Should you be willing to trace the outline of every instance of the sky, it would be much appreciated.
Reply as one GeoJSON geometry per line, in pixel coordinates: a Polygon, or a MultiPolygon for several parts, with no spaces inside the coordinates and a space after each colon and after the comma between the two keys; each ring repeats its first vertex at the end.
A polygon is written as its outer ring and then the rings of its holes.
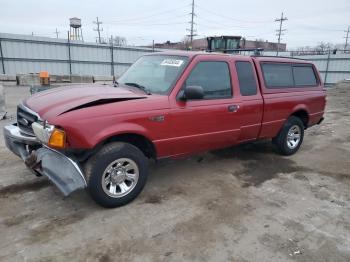
{"type": "MultiPolygon", "coordinates": [[[[85,42],[96,42],[97,32],[93,30],[95,26],[93,22],[98,15],[103,27],[102,37],[121,36],[126,37],[128,45],[146,45],[151,44],[153,39],[156,43],[168,41],[181,41],[188,32],[192,0],[144,0],[123,0],[61,0],[57,1],[49,0],[0,0],[0,33],[31,34],[49,37],[56,37],[55,30],[59,31],[59,38],[66,38],[69,27],[69,17],[78,17],[82,19],[82,28],[85,42]]],[[[283,23],[284,33],[281,42],[287,43],[287,48],[291,50],[303,46],[316,46],[320,41],[340,44],[345,42],[345,31],[350,25],[350,0],[295,0],[291,1],[275,0],[251,0],[247,1],[225,0],[195,0],[195,28],[199,38],[215,35],[239,35],[249,40],[262,39],[272,41],[277,41],[276,31],[279,25],[275,19],[280,17],[283,11],[288,20],[283,23]]]]}

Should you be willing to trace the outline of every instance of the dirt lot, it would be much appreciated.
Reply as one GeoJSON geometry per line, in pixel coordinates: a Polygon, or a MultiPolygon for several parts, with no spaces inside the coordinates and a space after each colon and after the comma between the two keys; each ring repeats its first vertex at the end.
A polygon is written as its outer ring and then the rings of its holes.
{"type": "MultiPolygon", "coordinates": [[[[195,156],[190,159],[164,162],[152,167],[150,178],[144,190],[136,200],[127,206],[115,209],[104,209],[96,205],[83,190],[65,198],[44,178],[36,178],[25,168],[23,162],[5,149],[2,137],[0,142],[0,261],[212,261],[350,261],[350,84],[329,89],[326,119],[323,124],[307,130],[304,143],[298,153],[291,157],[282,157],[276,154],[269,142],[262,142],[195,156]]],[[[8,110],[13,116],[17,102],[29,94],[28,88],[11,87],[6,89],[8,110]]],[[[0,121],[0,128],[13,120],[0,121]]]]}

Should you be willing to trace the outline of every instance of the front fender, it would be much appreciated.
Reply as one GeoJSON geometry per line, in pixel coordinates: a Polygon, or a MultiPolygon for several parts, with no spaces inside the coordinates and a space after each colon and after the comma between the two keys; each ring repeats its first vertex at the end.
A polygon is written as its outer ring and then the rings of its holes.
{"type": "Polygon", "coordinates": [[[134,134],[141,135],[145,137],[149,140],[152,141],[149,136],[148,130],[143,127],[143,126],[133,123],[118,123],[102,130],[94,135],[89,142],[91,146],[91,148],[111,137],[123,134],[134,134]]]}

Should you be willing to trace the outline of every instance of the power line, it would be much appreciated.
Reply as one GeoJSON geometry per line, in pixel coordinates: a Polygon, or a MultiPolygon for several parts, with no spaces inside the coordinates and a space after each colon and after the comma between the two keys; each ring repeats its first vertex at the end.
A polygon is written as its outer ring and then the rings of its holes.
{"type": "Polygon", "coordinates": [[[289,19],[286,19],[288,18],[283,16],[283,12],[282,11],[281,18],[277,19],[275,19],[275,22],[279,22],[279,29],[275,31],[279,32],[277,33],[278,39],[277,51],[276,56],[278,56],[279,52],[281,38],[281,34],[282,36],[283,34],[282,32],[286,30],[284,29],[282,29],[283,22],[289,19]]]}
{"type": "MultiPolygon", "coordinates": [[[[152,23],[142,24],[142,27],[149,26],[159,26],[176,25],[185,25],[189,23],[183,22],[172,22],[170,23],[152,23]]],[[[120,24],[121,26],[126,27],[133,26],[140,27],[140,24],[120,24]]]]}
{"type": "Polygon", "coordinates": [[[146,24],[163,23],[169,23],[170,20],[172,22],[170,23],[177,22],[183,22],[183,19],[179,20],[175,20],[175,19],[183,17],[188,16],[188,14],[181,14],[183,15],[179,15],[171,16],[167,17],[149,18],[146,20],[140,21],[142,20],[136,21],[129,21],[131,22],[120,20],[119,22],[113,21],[104,22],[104,24],[116,25],[136,25],[140,26],[141,22],[142,24],[142,26],[146,24]]]}
{"type": "Polygon", "coordinates": [[[336,14],[338,15],[341,13],[348,13],[349,11],[348,7],[339,7],[339,6],[335,8],[326,8],[322,5],[319,5],[320,8],[321,6],[321,10],[313,10],[313,12],[314,13],[310,14],[309,10],[305,9],[305,12],[298,12],[298,15],[292,17],[293,21],[297,21],[308,20],[313,19],[313,18],[322,16],[324,18],[328,15],[332,15],[336,14]]]}
{"type": "Polygon", "coordinates": [[[97,28],[94,28],[93,30],[98,32],[98,43],[102,44],[101,43],[101,33],[103,30],[103,28],[100,28],[100,25],[103,23],[97,19],[99,18],[97,17],[96,16],[96,21],[93,21],[93,23],[97,25],[97,28]]]}
{"type": "MultiPolygon", "coordinates": [[[[177,10],[182,9],[189,6],[189,4],[188,4],[175,8],[169,9],[162,11],[156,12],[149,15],[140,17],[136,17],[121,19],[110,21],[109,23],[129,22],[142,22],[143,20],[147,20],[152,19],[150,20],[159,19],[164,19],[169,20],[169,17],[162,18],[160,17],[157,18],[157,16],[161,16],[166,14],[171,13],[177,10]]],[[[181,16],[185,16],[185,15],[181,15],[181,16]]],[[[186,15],[187,16],[187,13],[186,15]]]]}
{"type": "Polygon", "coordinates": [[[194,9],[194,0],[192,0],[192,9],[190,14],[191,16],[191,21],[189,22],[190,24],[190,29],[186,29],[191,32],[190,33],[188,36],[190,37],[190,49],[194,48],[193,47],[193,37],[196,36],[194,26],[195,22],[194,24],[194,18],[195,14],[194,9]]]}
{"type": "Polygon", "coordinates": [[[319,27],[311,26],[304,24],[303,23],[303,27],[297,26],[291,27],[287,30],[290,31],[294,31],[299,30],[303,31],[308,30],[317,31],[321,31],[328,32],[326,31],[333,32],[344,32],[344,30],[342,29],[329,28],[319,27]]]}
{"type": "Polygon", "coordinates": [[[349,34],[350,30],[350,26],[348,26],[347,30],[343,32],[346,32],[345,43],[344,50],[346,50],[348,45],[349,34]]]}
{"type": "Polygon", "coordinates": [[[263,20],[257,21],[249,20],[242,20],[227,16],[224,15],[220,13],[217,13],[211,10],[209,10],[200,6],[199,6],[196,4],[195,6],[200,9],[206,12],[221,18],[221,19],[232,20],[230,21],[235,21],[243,23],[260,23],[258,24],[265,23],[273,23],[269,20],[263,20]]]}
{"type": "MultiPolygon", "coordinates": [[[[201,17],[202,16],[197,16],[197,18],[206,22],[210,23],[209,27],[213,27],[212,25],[212,24],[216,24],[217,25],[216,27],[214,26],[216,28],[218,28],[218,26],[227,28],[235,28],[246,29],[250,29],[250,27],[241,26],[237,25],[232,25],[231,27],[231,25],[218,22],[215,20],[213,20],[201,17]]],[[[208,27],[207,25],[204,26],[208,27]]]]}

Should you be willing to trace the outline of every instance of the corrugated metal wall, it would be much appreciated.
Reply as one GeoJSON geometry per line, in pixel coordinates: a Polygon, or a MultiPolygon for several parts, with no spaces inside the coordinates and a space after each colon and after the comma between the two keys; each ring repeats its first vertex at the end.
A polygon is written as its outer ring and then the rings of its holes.
{"type": "Polygon", "coordinates": [[[48,71],[52,74],[65,75],[73,74],[92,75],[113,75],[118,76],[124,72],[127,68],[141,56],[152,51],[151,49],[147,48],[119,47],[92,43],[72,42],[62,39],[56,39],[41,37],[30,36],[0,33],[0,42],[1,46],[0,58],[2,63],[0,65],[0,73],[12,74],[31,73],[36,73],[42,71],[48,71]]]}
{"type": "MultiPolygon", "coordinates": [[[[69,42],[64,39],[59,39],[0,33],[0,51],[2,51],[3,57],[0,55],[1,62],[0,69],[0,73],[12,74],[27,73],[36,73],[42,71],[48,71],[52,74],[65,75],[73,74],[92,75],[112,75],[119,76],[138,58],[142,55],[153,51],[148,48],[112,47],[108,45],[101,45],[93,43],[69,42]]],[[[350,79],[350,54],[338,53],[336,54],[295,56],[294,57],[309,60],[315,63],[323,79],[326,84],[332,84],[345,79],[350,79]]],[[[291,56],[291,52],[281,52],[279,56],[291,56]]],[[[274,56],[276,52],[264,52],[263,55],[270,55],[274,56]]]]}

